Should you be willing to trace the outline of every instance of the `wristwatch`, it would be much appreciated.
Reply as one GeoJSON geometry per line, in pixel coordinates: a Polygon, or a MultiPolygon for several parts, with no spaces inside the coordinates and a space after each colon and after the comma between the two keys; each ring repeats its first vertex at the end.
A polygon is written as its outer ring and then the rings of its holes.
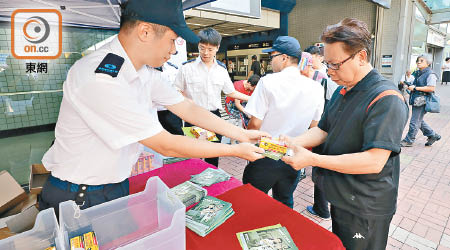
{"type": "Polygon", "coordinates": [[[415,85],[413,90],[416,91],[416,87],[415,85]]]}

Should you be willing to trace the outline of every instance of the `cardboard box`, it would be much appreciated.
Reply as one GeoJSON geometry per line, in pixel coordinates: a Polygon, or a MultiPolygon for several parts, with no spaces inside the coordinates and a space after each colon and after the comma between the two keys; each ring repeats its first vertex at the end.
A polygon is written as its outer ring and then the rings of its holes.
{"type": "Polygon", "coordinates": [[[0,174],[0,213],[2,213],[12,207],[13,207],[27,198],[25,191],[16,181],[9,173],[8,171],[1,171],[0,174]]]}
{"type": "Polygon", "coordinates": [[[29,208],[33,206],[37,207],[38,205],[37,195],[35,194],[27,194],[27,199],[26,199],[15,206],[6,211],[2,214],[1,213],[0,217],[6,217],[20,213],[29,208]]]}
{"type": "Polygon", "coordinates": [[[3,227],[5,228],[0,228],[0,240],[16,235],[16,233],[10,231],[8,227],[3,227]]]}
{"type": "Polygon", "coordinates": [[[40,164],[32,164],[30,168],[31,168],[29,180],[29,190],[31,194],[40,194],[41,190],[42,190],[43,186],[47,180],[47,179],[50,175],[50,172],[45,169],[44,165],[40,164]]]}

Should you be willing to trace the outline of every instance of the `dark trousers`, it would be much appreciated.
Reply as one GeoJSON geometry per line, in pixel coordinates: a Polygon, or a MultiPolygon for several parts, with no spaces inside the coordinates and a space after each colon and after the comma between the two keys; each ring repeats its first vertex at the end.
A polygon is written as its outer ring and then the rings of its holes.
{"type": "MultiPolygon", "coordinates": [[[[219,157],[216,157],[212,158],[205,158],[205,162],[206,162],[215,166],[218,167],[219,163],[219,157]]],[[[211,111],[210,112],[214,114],[220,118],[221,118],[220,112],[218,108],[217,110],[211,111]]],[[[222,135],[216,134],[217,137],[219,141],[215,141],[215,143],[221,143],[222,137],[222,135]]],[[[185,127],[190,127],[195,126],[187,122],[185,122],[185,127]]]]}
{"type": "Polygon", "coordinates": [[[269,158],[263,158],[249,163],[244,170],[243,179],[244,184],[249,183],[266,194],[271,188],[273,198],[292,208],[294,203],[293,198],[293,194],[300,179],[300,173],[294,169],[289,165],[280,160],[276,161],[269,158]]]}
{"type": "Polygon", "coordinates": [[[421,105],[423,106],[415,107],[417,106],[412,106],[412,113],[409,126],[409,130],[407,136],[405,137],[405,141],[413,143],[415,140],[419,129],[421,130],[424,136],[429,137],[436,135],[435,134],[435,133],[429,125],[423,120],[424,116],[426,113],[425,109],[425,105],[421,105]]]}
{"type": "MultiPolygon", "coordinates": [[[[49,177],[43,187],[39,201],[39,209],[42,210],[52,207],[55,209],[56,216],[58,217],[59,213],[59,203],[70,200],[76,200],[78,190],[73,183],[61,181],[55,177],[49,177]],[[65,183],[64,187],[60,183],[65,183]],[[53,179],[51,178],[56,178],[57,180],[53,179]],[[58,182],[58,185],[54,184],[58,182]]],[[[127,178],[125,181],[119,183],[109,184],[98,186],[95,190],[89,191],[90,187],[85,195],[84,205],[80,208],[83,209],[90,207],[125,196],[129,195],[129,183],[127,178]]]]}
{"type": "Polygon", "coordinates": [[[328,206],[328,202],[326,199],[325,193],[317,186],[319,185],[314,184],[314,199],[313,210],[321,217],[325,218],[329,218],[330,214],[330,212],[328,206]]]}
{"type": "Polygon", "coordinates": [[[170,111],[168,110],[162,110],[157,112],[158,116],[158,118],[163,128],[169,132],[169,133],[177,135],[183,135],[182,126],[182,119],[177,116],[170,111]]]}
{"type": "Polygon", "coordinates": [[[375,219],[371,218],[370,219],[361,217],[331,205],[332,230],[341,240],[345,248],[351,250],[382,250],[386,249],[387,242],[390,223],[393,215],[375,219]]]}

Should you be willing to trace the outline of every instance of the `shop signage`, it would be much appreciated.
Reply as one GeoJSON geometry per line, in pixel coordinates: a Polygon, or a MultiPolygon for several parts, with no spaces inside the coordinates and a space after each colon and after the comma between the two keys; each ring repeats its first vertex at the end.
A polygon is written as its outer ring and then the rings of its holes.
{"type": "Polygon", "coordinates": [[[237,50],[248,49],[263,48],[272,47],[272,41],[265,41],[263,42],[259,42],[243,44],[237,44],[228,46],[228,50],[237,50]]]}
{"type": "Polygon", "coordinates": [[[196,7],[197,9],[201,9],[210,11],[215,12],[238,16],[254,18],[261,18],[261,0],[212,0],[214,1],[209,0],[210,3],[206,3],[196,7]]]}
{"type": "Polygon", "coordinates": [[[392,67],[392,55],[382,55],[381,63],[381,67],[385,68],[388,67],[392,67]]]}
{"type": "Polygon", "coordinates": [[[429,44],[435,45],[440,47],[444,47],[445,45],[445,36],[442,35],[430,29],[428,29],[427,42],[429,44]]]}

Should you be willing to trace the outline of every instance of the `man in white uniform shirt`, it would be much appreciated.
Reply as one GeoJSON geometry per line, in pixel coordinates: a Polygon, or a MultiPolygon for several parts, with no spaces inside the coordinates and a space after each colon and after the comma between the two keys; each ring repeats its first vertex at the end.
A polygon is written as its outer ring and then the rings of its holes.
{"type": "MultiPolygon", "coordinates": [[[[163,106],[157,106],[158,113],[158,119],[162,126],[167,131],[172,134],[183,135],[182,126],[182,120],[177,116],[163,106]]],[[[163,66],[156,69],[161,71],[163,76],[167,79],[166,82],[168,84],[172,87],[176,76],[178,72],[178,67],[170,62],[166,62],[163,66]]]]}
{"type": "MultiPolygon", "coordinates": [[[[311,127],[316,126],[321,116],[324,105],[324,92],[322,87],[313,80],[301,75],[297,67],[301,54],[300,45],[294,37],[281,36],[276,39],[272,48],[262,51],[270,53],[271,62],[274,73],[261,78],[244,111],[252,116],[249,123],[248,129],[257,129],[270,133],[274,138],[283,135],[301,135],[311,127]]],[[[272,188],[273,198],[292,208],[293,204],[293,193],[299,181],[299,171],[295,170],[282,161],[276,161],[268,158],[264,158],[248,164],[244,170],[243,183],[249,183],[266,193],[272,188]]]]}
{"type": "MultiPolygon", "coordinates": [[[[222,91],[226,96],[240,100],[247,101],[249,97],[235,90],[225,65],[216,59],[216,54],[219,49],[221,40],[221,36],[214,28],[207,28],[198,33],[200,40],[198,47],[200,55],[198,58],[185,62],[181,68],[175,80],[175,86],[182,91],[183,95],[192,100],[198,105],[208,110],[220,118],[220,109],[222,109],[221,98],[222,91]]],[[[218,157],[206,159],[207,162],[218,167],[218,157]]],[[[193,126],[188,121],[185,126],[193,126]]],[[[219,144],[222,137],[218,133],[219,144]]]]}
{"type": "Polygon", "coordinates": [[[64,85],[64,94],[55,131],[56,139],[54,144],[44,156],[42,161],[47,170],[52,172],[42,191],[39,203],[40,210],[52,207],[58,212],[59,203],[68,200],[74,200],[82,209],[128,195],[128,178],[134,165],[143,149],[143,145],[167,156],[186,157],[238,156],[251,160],[260,159],[262,150],[248,143],[243,143],[235,146],[211,143],[169,133],[163,129],[157,119],[156,106],[162,105],[182,118],[205,128],[242,141],[250,141],[258,138],[262,132],[242,130],[216,117],[197,105],[186,99],[172,87],[166,83],[160,71],[153,69],[164,64],[176,51],[174,41],[180,36],[191,42],[197,42],[198,38],[187,26],[184,19],[181,0],[129,0],[122,6],[121,27],[117,37],[97,51],[77,61],[70,70],[64,85]]]}

